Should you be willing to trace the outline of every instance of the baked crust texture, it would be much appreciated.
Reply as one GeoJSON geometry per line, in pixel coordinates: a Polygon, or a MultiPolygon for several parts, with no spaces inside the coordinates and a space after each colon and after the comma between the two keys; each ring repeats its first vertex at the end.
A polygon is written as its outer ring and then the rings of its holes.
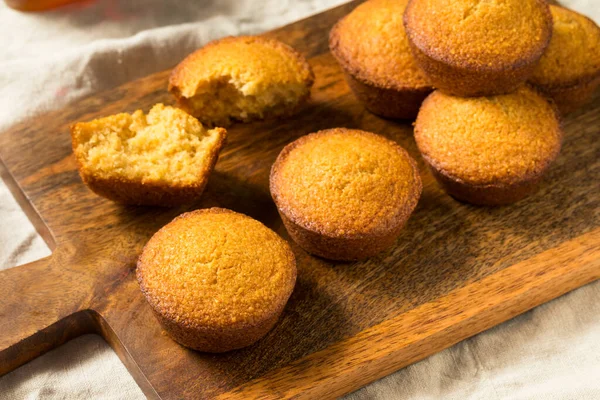
{"type": "Polygon", "coordinates": [[[347,82],[353,92],[369,111],[386,118],[407,119],[414,119],[423,100],[433,89],[413,58],[402,22],[402,15],[408,0],[370,0],[360,5],[352,12],[337,23],[330,32],[329,43],[330,50],[342,68],[347,82]]]}
{"type": "Polygon", "coordinates": [[[549,44],[552,33],[552,19],[548,6],[544,0],[472,1],[468,0],[445,1],[441,0],[410,0],[404,15],[404,24],[412,51],[416,61],[423,70],[434,87],[449,94],[464,97],[474,97],[510,93],[527,80],[533,72],[536,64],[549,44]]]}
{"type": "Polygon", "coordinates": [[[271,170],[270,181],[271,194],[290,236],[303,248],[310,253],[329,259],[345,261],[368,258],[392,246],[416,206],[422,190],[422,184],[415,161],[396,143],[373,133],[342,128],[335,128],[307,135],[287,145],[281,152],[271,170]]]}
{"type": "Polygon", "coordinates": [[[457,199],[477,205],[501,205],[513,203],[535,192],[543,176],[559,153],[563,135],[557,109],[534,89],[522,85],[514,94],[475,98],[461,98],[448,95],[438,91],[434,92],[425,100],[415,124],[415,140],[423,158],[444,190],[457,199]]]}
{"type": "Polygon", "coordinates": [[[219,353],[250,346],[272,329],[280,316],[295,285],[297,272],[295,258],[288,244],[274,232],[257,221],[242,214],[219,208],[211,208],[184,213],[162,228],[147,243],[140,256],[137,265],[137,277],[141,290],[161,325],[172,338],[186,347],[205,352],[219,353]]]}

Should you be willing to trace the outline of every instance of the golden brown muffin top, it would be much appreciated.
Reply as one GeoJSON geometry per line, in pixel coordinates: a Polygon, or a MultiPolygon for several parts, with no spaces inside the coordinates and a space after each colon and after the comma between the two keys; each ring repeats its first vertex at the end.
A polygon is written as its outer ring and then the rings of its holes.
{"type": "Polygon", "coordinates": [[[230,37],[211,42],[204,47],[191,54],[174,69],[170,77],[169,90],[177,88],[183,96],[189,98],[196,94],[198,87],[204,82],[226,78],[245,95],[255,95],[278,85],[296,83],[308,86],[312,85],[313,75],[309,65],[303,57],[290,47],[276,40],[253,36],[242,36],[240,37],[230,37]]]}
{"type": "Polygon", "coordinates": [[[385,234],[397,226],[397,221],[413,211],[421,192],[421,182],[415,162],[399,145],[381,136],[365,131],[336,128],[307,135],[286,146],[281,152],[272,168],[270,184],[272,196],[280,211],[300,226],[330,237],[358,237],[362,235],[385,234]]]}
{"type": "Polygon", "coordinates": [[[574,11],[562,7],[550,5],[550,9],[553,17],[553,34],[549,45],[539,62],[530,80],[534,84],[542,86],[565,87],[587,82],[600,75],[600,28],[590,19],[574,11]]]}
{"type": "Polygon", "coordinates": [[[424,158],[438,170],[456,180],[475,185],[502,184],[511,184],[541,174],[550,162],[556,158],[560,149],[562,135],[560,125],[553,107],[540,94],[523,85],[514,93],[490,97],[462,98],[452,96],[436,91],[425,100],[415,123],[415,139],[424,158]]]}
{"type": "Polygon", "coordinates": [[[455,66],[494,70],[519,65],[525,62],[538,59],[549,42],[552,28],[552,21],[548,6],[543,0],[410,0],[404,16],[404,21],[408,35],[416,46],[423,52],[433,58],[455,66]]]}
{"type": "Polygon", "coordinates": [[[141,288],[151,306],[161,314],[177,323],[183,323],[193,327],[244,327],[268,317],[286,302],[294,287],[296,276],[295,259],[288,244],[274,232],[259,222],[247,216],[226,209],[213,208],[184,213],[159,230],[147,243],[139,259],[137,273],[141,288]]]}
{"type": "Polygon", "coordinates": [[[417,66],[412,56],[402,21],[402,16],[408,0],[370,0],[360,5],[335,25],[330,34],[330,49],[339,62],[356,77],[373,83],[385,88],[429,88],[425,75],[417,66]]]}

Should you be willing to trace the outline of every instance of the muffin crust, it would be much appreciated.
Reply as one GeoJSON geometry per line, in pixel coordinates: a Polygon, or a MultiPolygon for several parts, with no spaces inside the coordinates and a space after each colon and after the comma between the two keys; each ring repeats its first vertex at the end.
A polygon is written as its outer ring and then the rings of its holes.
{"type": "Polygon", "coordinates": [[[378,135],[363,131],[337,128],[322,131],[305,136],[286,146],[281,152],[271,170],[270,185],[271,193],[291,237],[308,252],[327,258],[338,260],[351,260],[369,257],[391,246],[418,202],[422,188],[420,177],[414,160],[397,144],[378,135]]]}
{"type": "Polygon", "coordinates": [[[309,97],[314,78],[313,72],[304,57],[288,46],[278,41],[255,36],[241,36],[224,38],[210,43],[190,55],[175,67],[170,77],[168,89],[175,97],[181,107],[210,126],[226,126],[235,120],[245,122],[253,120],[294,114],[309,97]]]}
{"type": "Polygon", "coordinates": [[[254,219],[226,209],[212,208],[182,214],[157,232],[146,245],[138,261],[137,276],[142,291],[159,321],[167,332],[182,345],[205,352],[223,352],[247,346],[257,341],[272,328],[282,311],[295,285],[296,275],[295,259],[287,243],[275,233],[254,219]]]}
{"type": "Polygon", "coordinates": [[[551,97],[563,114],[573,111],[589,101],[600,83],[600,28],[590,19],[574,11],[562,7],[550,5],[550,9],[553,17],[553,34],[549,45],[536,67],[530,81],[536,88],[551,97]]]}
{"type": "Polygon", "coordinates": [[[447,192],[457,198],[475,204],[492,205],[507,204],[521,199],[534,191],[543,174],[558,155],[561,145],[562,133],[555,109],[539,94],[525,85],[512,94],[491,97],[471,98],[459,98],[436,91],[426,99],[415,123],[415,139],[424,159],[428,163],[437,179],[447,192]]]}
{"type": "Polygon", "coordinates": [[[499,94],[511,92],[530,76],[536,63],[549,43],[552,31],[552,21],[548,6],[544,0],[458,0],[449,2],[444,0],[410,0],[404,15],[404,22],[409,41],[416,60],[426,74],[433,86],[447,93],[463,97],[499,94]]]}
{"type": "Polygon", "coordinates": [[[424,74],[414,61],[402,22],[402,16],[408,0],[369,0],[359,6],[335,25],[330,34],[329,45],[332,53],[343,68],[348,84],[361,102],[373,113],[390,118],[414,119],[423,100],[432,90],[424,74]]]}

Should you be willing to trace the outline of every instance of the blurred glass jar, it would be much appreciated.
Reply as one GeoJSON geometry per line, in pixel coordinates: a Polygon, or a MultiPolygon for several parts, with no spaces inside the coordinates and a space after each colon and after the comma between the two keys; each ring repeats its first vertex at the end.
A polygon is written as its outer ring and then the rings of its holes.
{"type": "Polygon", "coordinates": [[[6,4],[10,7],[22,11],[42,11],[51,9],[70,3],[71,3],[83,0],[5,0],[6,4]]]}

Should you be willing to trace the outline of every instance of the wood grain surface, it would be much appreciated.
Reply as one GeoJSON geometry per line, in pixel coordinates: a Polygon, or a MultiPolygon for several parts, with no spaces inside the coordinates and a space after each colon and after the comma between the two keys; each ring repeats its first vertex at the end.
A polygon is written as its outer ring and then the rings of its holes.
{"type": "Polygon", "coordinates": [[[174,209],[122,206],[96,196],[81,183],[71,149],[68,126],[72,122],[140,108],[146,111],[156,102],[174,103],[166,90],[168,70],[93,96],[62,110],[25,121],[0,135],[0,173],[53,251],[52,257],[0,272],[0,375],[87,331],[100,333],[114,348],[147,396],[155,398],[278,398],[282,397],[327,398],[339,396],[600,277],[600,195],[597,190],[600,174],[600,99],[564,120],[565,136],[563,151],[536,195],[511,206],[496,208],[475,207],[455,201],[440,190],[417,153],[410,124],[382,119],[367,112],[352,96],[335,61],[327,50],[327,34],[333,23],[356,6],[356,1],[267,34],[293,46],[308,57],[317,77],[310,104],[295,118],[235,125],[203,197],[195,204],[174,209]],[[311,256],[292,243],[298,266],[298,283],[279,323],[265,338],[248,348],[218,356],[186,350],[164,335],[141,294],[134,273],[136,259],[143,245],[155,231],[185,210],[214,206],[226,207],[256,218],[289,240],[268,191],[269,170],[281,148],[306,133],[338,126],[377,132],[403,145],[418,161],[424,185],[421,201],[393,249],[363,262],[335,263],[311,256]]]}

